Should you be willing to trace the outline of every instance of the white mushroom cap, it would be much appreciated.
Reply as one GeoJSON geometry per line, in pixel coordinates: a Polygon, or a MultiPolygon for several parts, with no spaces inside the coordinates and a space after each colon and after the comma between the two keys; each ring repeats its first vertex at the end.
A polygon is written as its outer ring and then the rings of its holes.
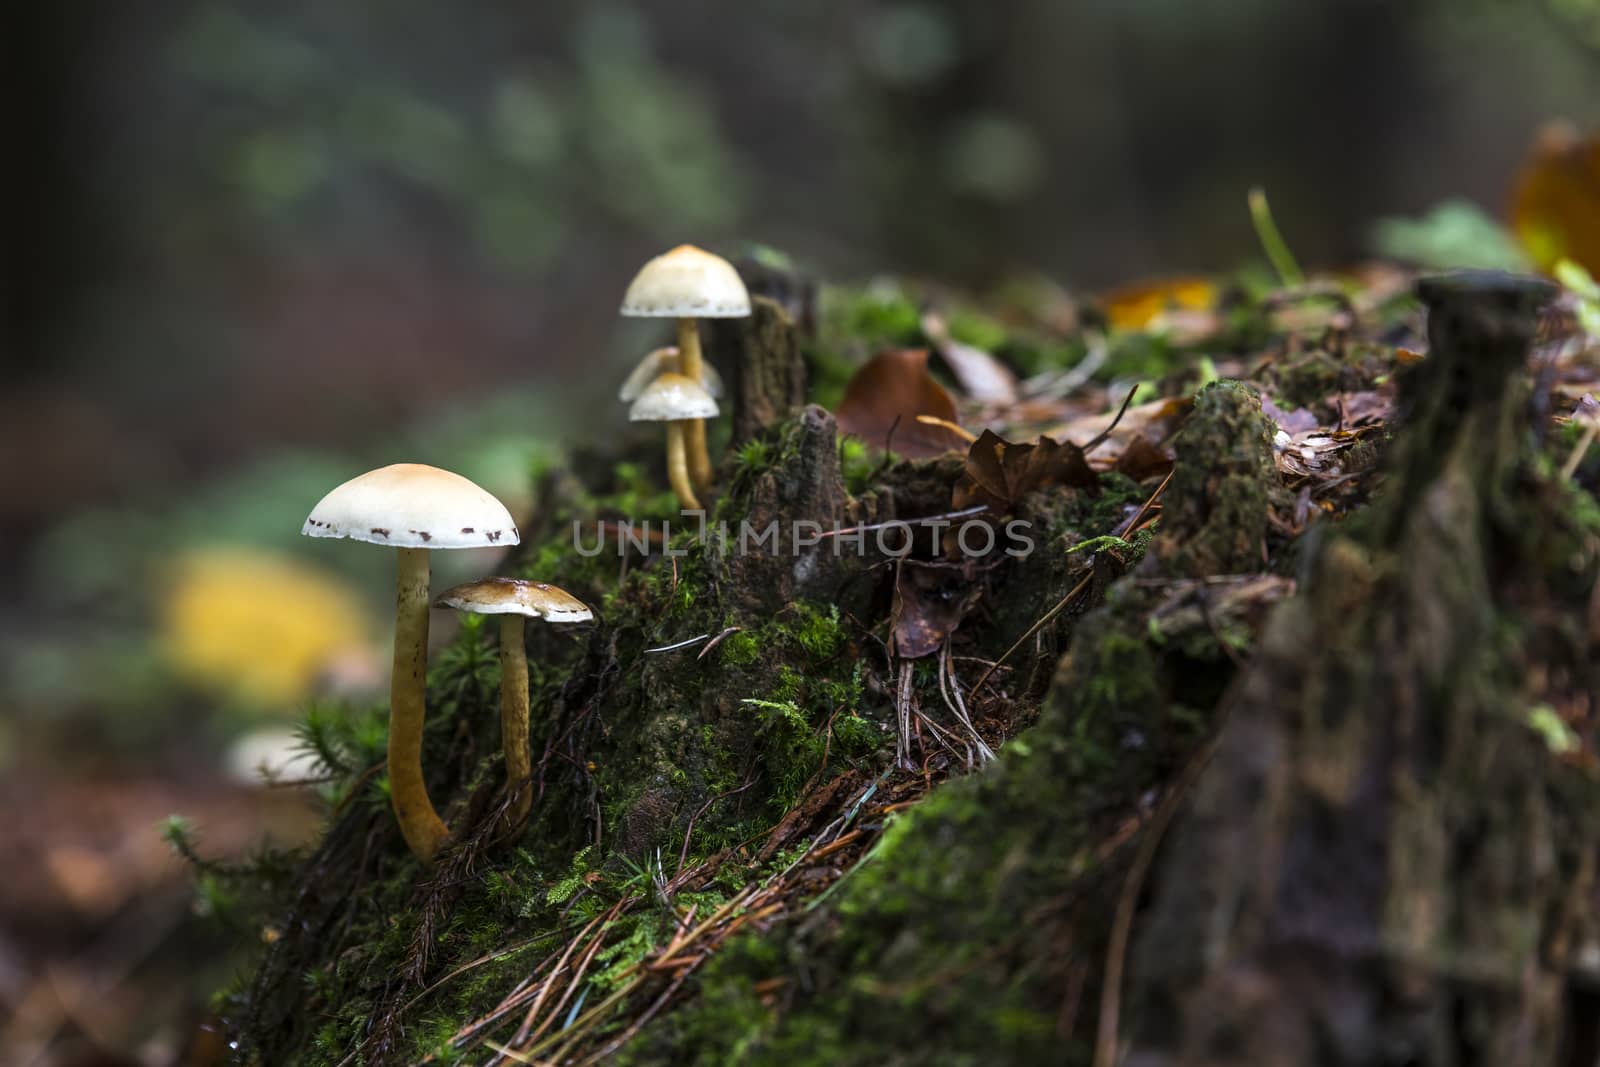
{"type": "Polygon", "coordinates": [[[439,549],[461,549],[519,544],[520,534],[508,511],[494,496],[462,476],[425,464],[396,464],[362,474],[329,492],[312,510],[302,529],[302,534],[315,537],[345,538],[397,547],[439,549]]]}
{"type": "Polygon", "coordinates": [[[544,583],[500,577],[491,577],[451,588],[437,598],[435,605],[477,614],[518,614],[533,618],[540,618],[552,623],[573,623],[593,620],[593,613],[584,603],[558,587],[544,583]]]}
{"type": "Polygon", "coordinates": [[[724,259],[690,245],[682,245],[649,261],[637,274],[628,288],[620,310],[621,315],[631,317],[744,317],[751,314],[749,297],[744,283],[732,265],[724,259]]]}
{"type": "Polygon", "coordinates": [[[657,377],[639,396],[632,405],[629,413],[630,421],[663,421],[714,418],[719,412],[718,405],[706,389],[682,374],[668,372],[657,377]]]}
{"type": "MultiPolygon", "coordinates": [[[[621,402],[630,403],[639,397],[649,383],[664,372],[682,373],[677,346],[668,346],[653,351],[643,357],[621,386],[618,396],[621,402]]],[[[723,380],[713,365],[708,361],[702,360],[701,384],[713,398],[722,397],[724,390],[723,380]]]]}

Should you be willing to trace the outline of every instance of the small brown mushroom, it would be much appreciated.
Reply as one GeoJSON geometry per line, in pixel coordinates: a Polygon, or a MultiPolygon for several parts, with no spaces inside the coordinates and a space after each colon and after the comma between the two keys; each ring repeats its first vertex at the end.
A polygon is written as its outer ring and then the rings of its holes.
{"type": "Polygon", "coordinates": [[[501,709],[502,738],[508,789],[517,794],[506,814],[502,828],[509,833],[527,817],[532,799],[529,783],[531,772],[529,693],[524,618],[538,618],[550,623],[573,623],[593,620],[593,614],[585,604],[556,586],[530,581],[492,576],[479,581],[458,585],[441,594],[435,605],[477,614],[500,615],[501,709]]]}

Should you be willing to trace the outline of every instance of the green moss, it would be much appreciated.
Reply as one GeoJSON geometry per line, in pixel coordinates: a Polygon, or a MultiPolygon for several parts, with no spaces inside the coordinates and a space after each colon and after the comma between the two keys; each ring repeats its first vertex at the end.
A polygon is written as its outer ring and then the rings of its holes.
{"type": "Polygon", "coordinates": [[[847,436],[840,438],[838,446],[841,472],[847,491],[853,496],[862,496],[873,486],[881,461],[873,456],[867,444],[858,438],[847,436]]]}
{"type": "Polygon", "coordinates": [[[809,656],[818,661],[825,661],[834,657],[843,645],[845,637],[839,618],[838,607],[831,605],[824,609],[802,602],[792,605],[796,620],[788,629],[794,640],[809,656]]]}
{"type": "Polygon", "coordinates": [[[948,327],[950,335],[956,341],[993,353],[1000,349],[1007,342],[1009,331],[1001,322],[970,306],[962,306],[951,311],[948,317],[948,327]]]}
{"type": "Polygon", "coordinates": [[[869,348],[886,346],[909,347],[923,343],[920,309],[910,295],[898,286],[890,283],[883,283],[853,291],[825,288],[822,295],[822,335],[828,342],[857,344],[869,348]]]}
{"type": "Polygon", "coordinates": [[[742,631],[730,635],[719,644],[719,654],[723,663],[733,667],[745,667],[755,663],[761,653],[761,645],[755,634],[747,631],[742,631]]]}
{"type": "Polygon", "coordinates": [[[772,467],[772,457],[770,447],[764,440],[757,439],[746,442],[739,448],[736,458],[736,477],[751,477],[761,474],[772,467]]]}

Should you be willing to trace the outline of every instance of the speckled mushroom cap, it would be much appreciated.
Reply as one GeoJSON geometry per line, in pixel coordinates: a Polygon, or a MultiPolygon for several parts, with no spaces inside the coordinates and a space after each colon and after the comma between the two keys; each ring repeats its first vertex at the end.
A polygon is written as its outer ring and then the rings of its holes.
{"type": "Polygon", "coordinates": [[[638,397],[631,406],[629,414],[630,421],[664,421],[715,418],[719,412],[718,404],[703,387],[681,374],[669,372],[658,376],[638,397]]]}
{"type": "MultiPolygon", "coordinates": [[[[682,373],[678,350],[675,345],[654,350],[641,359],[619,389],[618,399],[626,404],[636,400],[653,380],[665,372],[682,373]]],[[[721,376],[709,361],[702,361],[701,384],[713,398],[723,396],[724,388],[721,376]]]]}
{"type": "Polygon", "coordinates": [[[437,598],[434,605],[479,614],[518,614],[555,623],[573,623],[593,620],[593,613],[584,603],[558,587],[544,583],[500,577],[491,577],[451,588],[437,598]]]}
{"type": "Polygon", "coordinates": [[[396,464],[361,474],[329,492],[314,508],[302,528],[302,534],[315,537],[347,538],[377,544],[408,548],[453,549],[518,545],[520,535],[507,509],[492,495],[461,475],[423,464],[396,464]]]}
{"type": "Polygon", "coordinates": [[[744,283],[732,265],[722,258],[690,245],[682,245],[649,261],[636,275],[625,294],[620,313],[630,317],[744,317],[751,314],[749,297],[744,283]]]}

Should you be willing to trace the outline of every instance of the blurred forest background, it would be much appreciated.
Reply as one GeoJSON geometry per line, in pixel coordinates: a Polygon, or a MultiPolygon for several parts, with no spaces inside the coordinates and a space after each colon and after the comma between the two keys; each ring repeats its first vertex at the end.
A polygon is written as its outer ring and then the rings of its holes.
{"type": "MultiPolygon", "coordinates": [[[[1045,277],[1087,293],[1151,277],[1232,269],[1260,255],[1244,209],[1245,189],[1260,184],[1303,263],[1338,267],[1382,250],[1422,258],[1457,231],[1490,241],[1519,163],[1545,120],[1600,121],[1600,1],[1341,0],[889,2],[777,0],[443,5],[180,0],[111,5],[35,4],[15,42],[22,118],[11,166],[7,352],[0,401],[0,798],[27,817],[0,827],[10,868],[0,884],[0,1059],[8,1063],[208,1062],[204,993],[225,978],[246,932],[214,924],[158,830],[169,812],[194,814],[207,849],[221,856],[314,830],[316,813],[290,790],[260,789],[254,772],[317,695],[382,690],[389,558],[301,542],[299,524],[320,493],[359,471],[398,459],[434,463],[472,476],[516,508],[527,503],[530,471],[564,447],[629,434],[614,382],[657,332],[615,316],[621,291],[644,258],[686,240],[732,255],[783,255],[825,279],[906,273],[988,290],[1009,279],[1045,277]]],[[[444,557],[438,582],[476,570],[474,561],[444,557]]]]}

